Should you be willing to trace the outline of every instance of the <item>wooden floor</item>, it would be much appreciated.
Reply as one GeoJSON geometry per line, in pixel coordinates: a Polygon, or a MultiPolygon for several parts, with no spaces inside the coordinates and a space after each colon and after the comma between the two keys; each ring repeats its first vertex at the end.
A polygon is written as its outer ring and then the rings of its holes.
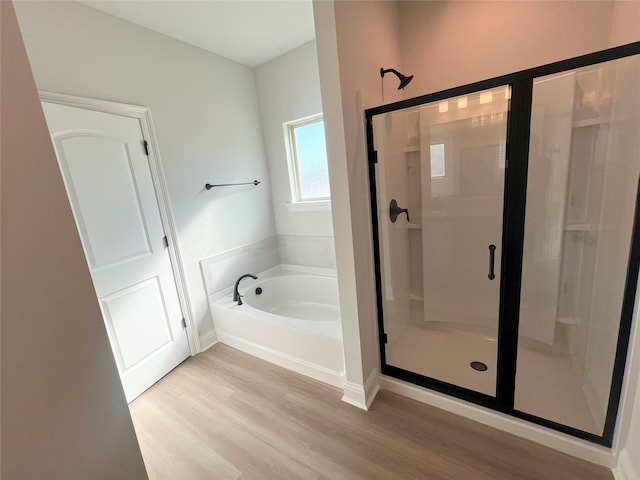
{"type": "Polygon", "coordinates": [[[203,354],[190,358],[130,405],[132,415],[150,479],[192,480],[207,479],[302,479],[495,480],[504,479],[587,480],[614,479],[609,471],[521,439],[389,392],[381,391],[367,413],[342,402],[339,390],[273,365],[218,343],[203,354]]]}

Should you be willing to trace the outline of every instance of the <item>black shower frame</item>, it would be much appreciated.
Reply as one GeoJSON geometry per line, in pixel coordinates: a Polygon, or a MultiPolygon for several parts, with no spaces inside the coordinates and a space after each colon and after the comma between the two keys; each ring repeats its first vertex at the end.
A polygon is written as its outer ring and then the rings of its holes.
{"type": "Polygon", "coordinates": [[[527,180],[533,82],[536,78],[640,54],[640,41],[604,50],[501,76],[365,110],[374,266],[381,366],[381,373],[415,384],[576,437],[608,447],[612,446],[623,382],[640,265],[640,178],[637,193],[631,242],[611,386],[603,434],[597,435],[514,409],[514,402],[524,235],[527,180]],[[502,240],[502,250],[497,365],[496,397],[491,396],[386,364],[385,348],[386,338],[384,327],[375,165],[377,160],[373,134],[373,117],[379,115],[505,85],[511,85],[511,103],[507,121],[507,138],[502,240]]]}

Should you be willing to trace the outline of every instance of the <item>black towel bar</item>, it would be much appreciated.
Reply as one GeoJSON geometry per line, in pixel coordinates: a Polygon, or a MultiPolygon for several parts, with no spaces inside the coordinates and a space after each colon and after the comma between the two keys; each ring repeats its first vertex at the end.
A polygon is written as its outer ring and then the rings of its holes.
{"type": "Polygon", "coordinates": [[[244,185],[248,185],[252,184],[252,185],[256,186],[261,183],[260,181],[256,180],[255,180],[251,182],[235,183],[219,184],[208,184],[210,183],[205,184],[205,188],[208,190],[215,187],[235,186],[244,185]]]}

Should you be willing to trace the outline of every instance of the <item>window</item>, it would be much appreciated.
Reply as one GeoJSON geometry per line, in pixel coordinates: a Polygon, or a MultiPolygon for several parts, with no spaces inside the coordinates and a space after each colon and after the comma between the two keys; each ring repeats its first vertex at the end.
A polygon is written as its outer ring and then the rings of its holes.
{"type": "Polygon", "coordinates": [[[325,141],[324,126],[322,115],[310,117],[285,124],[285,133],[288,144],[289,167],[292,191],[293,203],[327,200],[330,198],[329,182],[325,141]]]}
{"type": "Polygon", "coordinates": [[[445,177],[445,144],[431,144],[430,147],[431,174],[431,178],[440,178],[445,177]]]}

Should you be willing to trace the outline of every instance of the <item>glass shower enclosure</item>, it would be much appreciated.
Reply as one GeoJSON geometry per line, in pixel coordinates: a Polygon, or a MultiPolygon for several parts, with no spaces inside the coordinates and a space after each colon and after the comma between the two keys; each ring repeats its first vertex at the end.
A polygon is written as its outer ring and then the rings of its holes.
{"type": "Polygon", "coordinates": [[[640,233],[637,225],[640,163],[640,42],[445,91],[366,110],[366,115],[382,373],[390,375],[604,445],[612,442],[634,304],[640,254],[640,233]]]}

